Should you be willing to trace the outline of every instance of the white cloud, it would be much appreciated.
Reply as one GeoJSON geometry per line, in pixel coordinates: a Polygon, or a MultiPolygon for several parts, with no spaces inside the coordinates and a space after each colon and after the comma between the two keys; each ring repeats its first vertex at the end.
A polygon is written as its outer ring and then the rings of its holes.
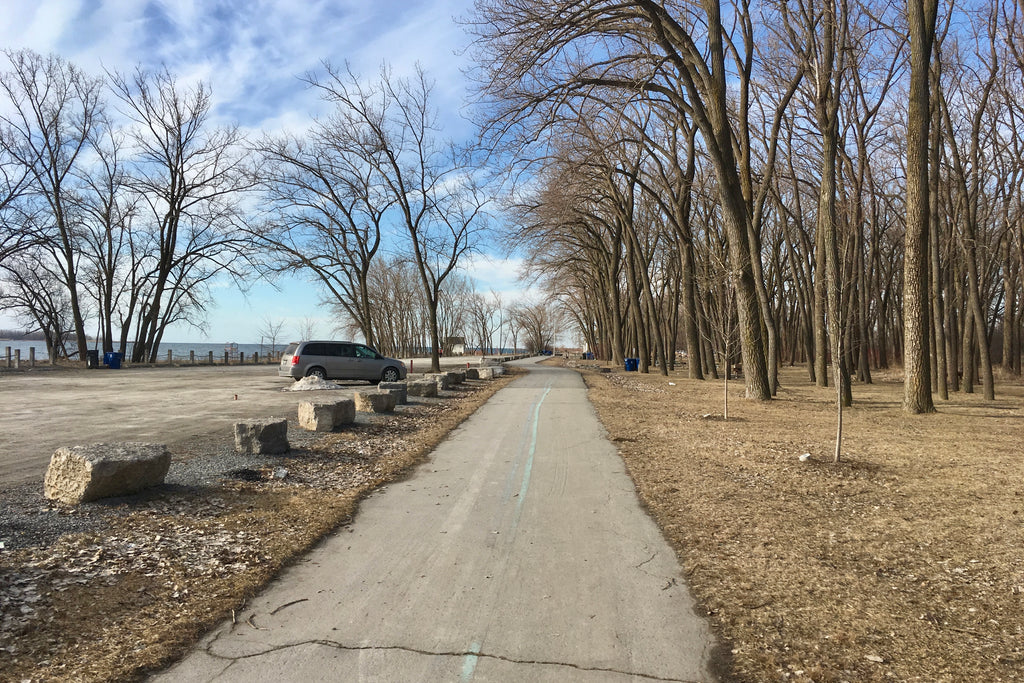
{"type": "MultiPolygon", "coordinates": [[[[469,127],[459,116],[467,92],[462,70],[465,59],[456,55],[469,40],[453,17],[469,14],[473,0],[176,0],[0,0],[0,48],[30,48],[42,54],[56,53],[93,75],[101,75],[104,69],[129,74],[138,64],[146,68],[167,67],[185,86],[206,79],[212,87],[215,123],[236,123],[255,136],[261,132],[300,131],[309,125],[311,117],[325,109],[316,92],[307,89],[298,76],[321,69],[323,59],[339,65],[347,61],[366,78],[375,78],[382,63],[388,62],[396,75],[410,75],[418,61],[436,83],[434,102],[448,135],[470,134],[469,127]]],[[[209,312],[210,334],[213,339],[234,338],[243,343],[254,331],[242,332],[267,311],[304,302],[288,315],[321,316],[314,286],[297,282],[285,293],[256,290],[245,300],[234,298],[230,286],[216,291],[218,305],[209,312]]],[[[467,264],[482,291],[499,290],[514,299],[519,291],[516,259],[473,259],[467,264]]],[[[184,328],[174,338],[192,337],[195,332],[184,328]]],[[[7,67],[0,57],[0,71],[7,67]]],[[[322,333],[331,327],[325,321],[322,333]]]]}
{"type": "Polygon", "coordinates": [[[323,0],[308,2],[283,0],[38,0],[29,3],[3,0],[5,20],[0,26],[0,46],[17,49],[27,47],[43,54],[54,52],[97,75],[105,68],[126,72],[139,65],[150,68],[168,67],[185,84],[201,79],[211,82],[217,115],[245,126],[260,127],[306,115],[321,107],[315,93],[308,91],[298,77],[307,72],[319,70],[324,59],[338,64],[348,61],[366,77],[373,78],[383,61],[392,65],[397,75],[408,74],[418,61],[437,82],[438,107],[445,115],[457,113],[466,91],[456,53],[468,39],[452,17],[469,12],[472,0],[323,0]]]}
{"type": "Polygon", "coordinates": [[[512,291],[519,288],[519,278],[522,270],[523,262],[521,258],[506,258],[483,254],[474,254],[460,261],[460,268],[467,275],[475,280],[477,284],[478,291],[485,292],[491,289],[512,291]]]}
{"type": "Polygon", "coordinates": [[[46,53],[56,50],[57,44],[67,32],[82,5],[81,0],[50,0],[41,2],[21,2],[5,1],[3,5],[4,21],[0,23],[0,44],[5,48],[19,49],[23,47],[46,46],[41,52],[46,53]]]}

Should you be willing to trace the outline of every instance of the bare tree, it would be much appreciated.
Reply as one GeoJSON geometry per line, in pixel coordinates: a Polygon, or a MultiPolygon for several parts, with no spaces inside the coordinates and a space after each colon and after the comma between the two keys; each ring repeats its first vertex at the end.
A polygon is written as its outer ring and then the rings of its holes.
{"type": "Polygon", "coordinates": [[[77,349],[80,358],[84,358],[87,347],[84,310],[79,289],[80,235],[70,192],[74,183],[74,172],[89,144],[91,134],[102,109],[102,82],[89,76],[58,56],[44,57],[30,50],[4,51],[12,70],[0,74],[0,91],[12,106],[0,108],[0,140],[8,164],[14,163],[22,169],[13,173],[14,188],[20,187],[19,174],[28,171],[26,190],[37,204],[36,236],[53,256],[60,286],[66,288],[77,349]]]}
{"type": "Polygon", "coordinates": [[[480,349],[481,355],[493,353],[495,335],[500,328],[501,322],[495,319],[500,311],[500,300],[492,292],[490,296],[474,291],[469,294],[466,303],[466,312],[469,319],[467,325],[471,338],[475,340],[475,346],[480,349]]]}
{"type": "Polygon", "coordinates": [[[555,303],[548,301],[524,303],[516,307],[513,312],[518,328],[522,330],[526,352],[534,354],[538,354],[551,349],[557,336],[563,332],[565,320],[562,311],[555,303]]]}
{"type": "MultiPolygon", "coordinates": [[[[265,203],[271,215],[271,222],[257,234],[274,258],[270,268],[275,271],[306,272],[329,293],[331,300],[345,311],[347,318],[356,324],[368,344],[376,348],[378,341],[374,327],[369,285],[370,269],[381,245],[382,223],[395,201],[379,178],[379,167],[386,152],[373,138],[365,135],[360,112],[339,103],[332,115],[317,122],[304,138],[265,138],[257,148],[263,160],[259,174],[265,203]]],[[[328,89],[324,98],[332,98],[328,89]]]]}
{"type": "MultiPolygon", "coordinates": [[[[427,351],[430,343],[424,295],[413,266],[408,260],[396,257],[376,260],[369,273],[369,286],[373,326],[377,333],[378,345],[377,350],[385,354],[400,356],[415,356],[427,351]]],[[[344,311],[336,308],[337,312],[344,316],[344,311]]]]}
{"type": "MultiPolygon", "coordinates": [[[[497,353],[502,354],[505,347],[505,341],[504,330],[506,326],[507,313],[501,293],[493,289],[489,290],[494,307],[494,314],[497,318],[491,339],[498,342],[497,353]]],[[[496,352],[492,342],[491,354],[496,352]]]]}
{"type": "Polygon", "coordinates": [[[736,324],[735,291],[728,265],[724,246],[719,239],[709,237],[709,243],[705,254],[701,288],[708,293],[706,317],[709,323],[706,328],[708,333],[708,341],[717,351],[723,366],[723,419],[728,421],[728,392],[736,346],[738,341],[738,332],[736,324]]]}
{"type": "MultiPolygon", "coordinates": [[[[995,394],[987,316],[982,299],[983,262],[986,244],[985,225],[995,223],[986,214],[997,205],[992,192],[986,188],[993,173],[992,163],[999,154],[990,132],[999,125],[991,110],[998,89],[1000,55],[997,50],[996,35],[997,16],[994,11],[982,19],[984,26],[977,30],[975,38],[978,52],[973,60],[967,55],[943,55],[943,61],[949,61],[950,84],[936,92],[937,114],[945,133],[945,153],[949,162],[954,221],[966,274],[968,304],[964,320],[973,327],[973,343],[965,344],[964,368],[973,363],[974,353],[978,355],[986,400],[994,400],[995,394]],[[979,69],[976,65],[988,65],[979,69]]],[[[965,391],[973,391],[973,381],[965,383],[965,391]]]]}
{"type": "Polygon", "coordinates": [[[167,69],[150,73],[140,68],[131,75],[111,74],[112,88],[132,126],[130,133],[136,154],[131,185],[145,200],[145,225],[152,237],[153,249],[147,271],[133,353],[133,361],[155,360],[163,333],[172,322],[200,323],[197,317],[207,304],[207,283],[216,277],[233,276],[242,287],[242,274],[255,256],[251,236],[240,228],[240,192],[251,187],[239,130],[233,127],[215,128],[210,125],[211,93],[206,84],[184,89],[167,69]]]}
{"type": "Polygon", "coordinates": [[[104,351],[114,351],[114,328],[120,328],[119,352],[125,353],[128,331],[137,313],[135,305],[138,299],[133,288],[139,284],[139,269],[141,265],[136,257],[146,252],[145,238],[136,234],[134,227],[140,197],[129,189],[123,154],[124,144],[123,136],[104,120],[95,128],[92,145],[94,159],[91,165],[78,171],[79,185],[77,203],[80,210],[85,277],[92,298],[95,303],[100,337],[104,351]]]}
{"type": "MultiPolygon", "coordinates": [[[[281,319],[276,319],[269,316],[263,316],[257,331],[261,339],[261,346],[269,344],[271,356],[277,352],[277,345],[285,325],[285,320],[281,319]]],[[[303,341],[311,337],[302,337],[303,341]]]]}
{"type": "Polygon", "coordinates": [[[308,316],[303,318],[299,326],[298,330],[299,340],[307,340],[316,339],[316,333],[318,326],[318,321],[312,317],[308,316]]]}
{"type": "Polygon", "coordinates": [[[19,163],[8,149],[15,143],[8,126],[0,124],[0,265],[6,259],[37,242],[31,228],[33,221],[24,214],[25,202],[21,201],[29,183],[30,169],[19,163]]]}
{"type": "Polygon", "coordinates": [[[41,249],[24,250],[0,263],[0,308],[12,312],[26,331],[40,331],[46,344],[48,356],[52,359],[68,357],[67,340],[74,336],[70,302],[70,298],[57,273],[53,271],[49,254],[41,249]]]}
{"type": "Polygon", "coordinates": [[[475,235],[481,228],[488,199],[477,182],[471,153],[440,142],[435,112],[430,102],[432,86],[422,69],[417,68],[412,79],[395,78],[387,68],[382,69],[379,80],[372,84],[365,83],[348,69],[338,69],[328,64],[324,79],[310,74],[307,81],[323,91],[325,99],[334,103],[353,128],[352,134],[364,142],[360,152],[362,162],[373,171],[375,181],[382,186],[393,209],[389,212],[402,227],[408,239],[405,246],[416,269],[428,311],[432,370],[440,371],[439,354],[442,342],[438,316],[444,283],[455,272],[461,258],[473,248],[475,235]]]}
{"type": "Polygon", "coordinates": [[[907,15],[910,37],[910,87],[907,126],[907,150],[906,229],[903,285],[905,394],[902,408],[908,413],[925,413],[935,411],[932,400],[928,341],[929,311],[927,259],[929,239],[929,182],[930,72],[938,13],[938,0],[907,0],[907,15]]]}
{"type": "MultiPolygon", "coordinates": [[[[734,112],[729,106],[730,70],[726,68],[727,52],[750,54],[755,36],[749,30],[749,7],[742,2],[730,9],[741,29],[735,44],[723,23],[721,3],[707,0],[699,4],[640,0],[622,3],[605,0],[520,0],[512,6],[498,0],[477,0],[473,28],[477,34],[484,96],[495,106],[489,129],[499,136],[526,127],[526,140],[536,139],[536,129],[557,118],[562,102],[588,96],[596,89],[616,89],[643,93],[674,106],[701,131],[703,144],[715,170],[724,223],[729,235],[730,261],[735,273],[747,397],[766,401],[771,395],[763,330],[766,322],[754,270],[754,260],[761,258],[752,237],[751,210],[737,155],[737,140],[742,151],[746,137],[733,128],[734,112]],[[587,48],[597,42],[603,49],[595,52],[587,48]]],[[[747,66],[749,58],[739,60],[747,66]]]]}

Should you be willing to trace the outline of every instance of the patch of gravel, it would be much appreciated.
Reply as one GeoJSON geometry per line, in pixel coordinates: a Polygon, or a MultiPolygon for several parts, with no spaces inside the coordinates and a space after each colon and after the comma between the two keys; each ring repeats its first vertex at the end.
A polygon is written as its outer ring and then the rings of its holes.
{"type": "Polygon", "coordinates": [[[100,529],[103,525],[87,505],[71,508],[63,507],[44,498],[41,483],[30,483],[0,490],[0,551],[31,547],[40,547],[50,545],[63,535],[100,529]]]}
{"type": "MultiPolygon", "coordinates": [[[[47,547],[66,534],[101,531],[108,525],[104,518],[125,502],[126,498],[108,498],[72,507],[44,498],[41,477],[39,483],[28,483],[0,489],[0,551],[24,548],[47,547]]],[[[262,455],[246,455],[235,452],[233,438],[224,438],[197,440],[174,447],[172,451],[172,461],[164,485],[133,496],[130,500],[139,500],[160,495],[171,490],[200,490],[215,486],[226,480],[246,479],[245,471],[274,471],[282,456],[262,455]]],[[[291,449],[286,457],[295,458],[307,453],[317,436],[315,432],[307,432],[290,423],[288,436],[291,449]]]]}

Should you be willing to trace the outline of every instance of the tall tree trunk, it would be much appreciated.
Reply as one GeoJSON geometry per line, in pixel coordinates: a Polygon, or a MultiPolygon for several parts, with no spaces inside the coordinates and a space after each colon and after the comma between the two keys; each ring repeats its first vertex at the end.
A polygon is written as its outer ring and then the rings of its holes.
{"type": "Polygon", "coordinates": [[[813,328],[814,350],[814,374],[817,387],[828,387],[828,351],[826,315],[827,308],[828,282],[826,273],[827,255],[828,247],[825,242],[825,235],[821,227],[822,219],[819,215],[819,225],[815,235],[814,275],[813,292],[813,328]]]}
{"type": "MultiPolygon", "coordinates": [[[[934,342],[934,353],[936,390],[941,400],[949,400],[948,392],[947,343],[944,325],[945,319],[943,310],[942,277],[940,254],[940,242],[939,199],[937,191],[930,194],[929,211],[932,225],[929,234],[930,275],[932,314],[932,326],[934,342]]],[[[940,128],[937,121],[939,112],[938,103],[933,101],[934,129],[930,139],[930,163],[929,174],[931,187],[938,188],[941,154],[941,141],[940,128]]]]}
{"type": "Polygon", "coordinates": [[[989,400],[995,400],[994,379],[990,351],[989,336],[986,327],[986,320],[981,302],[975,240],[972,233],[967,241],[966,250],[966,262],[968,274],[968,298],[974,324],[974,337],[976,341],[976,349],[983,386],[984,399],[989,400]]]}
{"type": "Polygon", "coordinates": [[[910,37],[911,67],[907,132],[907,206],[903,287],[904,333],[903,355],[905,376],[903,410],[913,414],[933,412],[935,408],[932,401],[928,341],[928,272],[927,265],[929,218],[929,178],[928,169],[930,105],[929,91],[930,65],[937,18],[937,0],[906,0],[910,37]]]}
{"type": "Polygon", "coordinates": [[[962,391],[970,394],[974,393],[977,379],[976,353],[975,349],[977,328],[974,323],[974,308],[968,307],[962,317],[962,342],[961,346],[963,379],[962,380],[962,391]]]}

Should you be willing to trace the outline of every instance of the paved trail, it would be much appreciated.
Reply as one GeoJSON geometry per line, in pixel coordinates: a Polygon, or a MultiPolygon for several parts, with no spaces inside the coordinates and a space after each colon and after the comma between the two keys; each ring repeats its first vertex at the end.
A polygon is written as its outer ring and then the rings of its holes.
{"type": "Polygon", "coordinates": [[[364,502],[351,528],[329,538],[249,604],[233,624],[227,621],[207,636],[185,659],[155,679],[171,681],[565,681],[714,681],[709,668],[713,643],[705,622],[696,615],[673,553],[639,505],[633,487],[614,448],[605,440],[579,376],[573,371],[539,366],[497,394],[453,435],[407,480],[394,484],[364,502]]]}

